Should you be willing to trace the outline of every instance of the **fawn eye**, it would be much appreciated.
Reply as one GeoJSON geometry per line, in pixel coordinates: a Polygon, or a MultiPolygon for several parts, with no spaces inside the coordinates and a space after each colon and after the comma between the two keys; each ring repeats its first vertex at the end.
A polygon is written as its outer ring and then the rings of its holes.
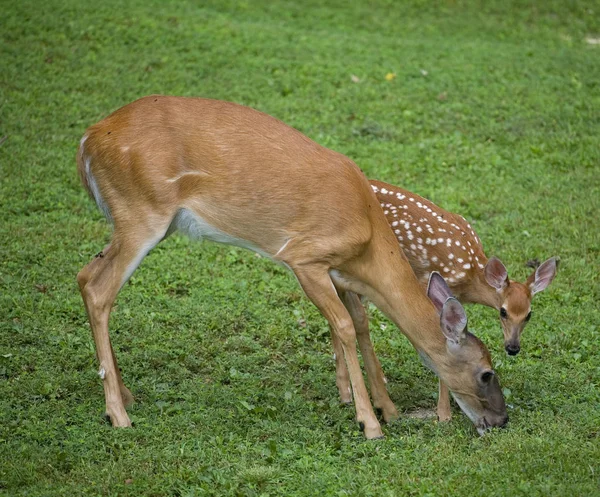
{"type": "Polygon", "coordinates": [[[489,370],[484,372],[483,372],[480,377],[482,383],[486,384],[489,383],[494,375],[494,372],[489,370]]]}
{"type": "Polygon", "coordinates": [[[525,320],[527,323],[531,318],[532,312],[530,311],[526,317],[525,320]]]}
{"type": "Polygon", "coordinates": [[[506,319],[508,315],[506,310],[503,306],[500,310],[500,314],[501,318],[506,319]]]}

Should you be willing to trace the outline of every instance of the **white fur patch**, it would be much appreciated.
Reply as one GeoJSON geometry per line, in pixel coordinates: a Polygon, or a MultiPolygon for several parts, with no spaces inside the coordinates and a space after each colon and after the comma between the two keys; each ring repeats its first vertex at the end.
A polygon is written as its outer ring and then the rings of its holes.
{"type": "MultiPolygon", "coordinates": [[[[84,160],[85,168],[85,173],[86,179],[93,197],[97,205],[106,217],[108,221],[112,223],[112,217],[108,206],[102,197],[96,181],[91,171],[91,158],[89,157],[85,158],[85,153],[83,148],[81,152],[84,160]]],[[[84,142],[82,139],[82,146],[84,142]]]]}

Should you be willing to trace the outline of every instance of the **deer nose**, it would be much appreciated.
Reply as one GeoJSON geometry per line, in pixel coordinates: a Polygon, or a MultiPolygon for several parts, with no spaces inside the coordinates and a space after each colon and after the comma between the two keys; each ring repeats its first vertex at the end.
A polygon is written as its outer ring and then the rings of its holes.
{"type": "Polygon", "coordinates": [[[506,345],[505,349],[508,354],[512,356],[517,355],[520,351],[520,347],[519,345],[509,344],[507,345],[506,345]]]}
{"type": "Polygon", "coordinates": [[[510,416],[506,415],[503,421],[500,425],[500,428],[505,428],[508,423],[509,419],[509,417],[510,416]]]}

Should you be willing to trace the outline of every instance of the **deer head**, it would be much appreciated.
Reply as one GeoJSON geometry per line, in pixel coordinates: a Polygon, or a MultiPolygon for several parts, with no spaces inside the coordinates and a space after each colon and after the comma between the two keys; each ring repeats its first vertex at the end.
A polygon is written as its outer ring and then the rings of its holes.
{"type": "Polygon", "coordinates": [[[506,268],[498,258],[493,257],[488,260],[484,272],[486,282],[497,291],[498,299],[498,306],[500,321],[503,329],[505,350],[510,355],[517,355],[520,350],[520,339],[522,331],[532,315],[531,306],[531,301],[534,295],[546,289],[555,277],[557,269],[557,257],[551,257],[543,263],[532,273],[524,284],[519,282],[509,280],[506,268]]]}
{"type": "Polygon", "coordinates": [[[480,435],[492,426],[504,426],[508,420],[505,403],[501,388],[492,365],[491,356],[482,342],[467,330],[467,318],[463,307],[452,295],[448,286],[439,273],[433,272],[430,276],[427,293],[440,315],[440,327],[446,339],[446,347],[453,374],[443,379],[461,409],[471,419],[480,435]]]}

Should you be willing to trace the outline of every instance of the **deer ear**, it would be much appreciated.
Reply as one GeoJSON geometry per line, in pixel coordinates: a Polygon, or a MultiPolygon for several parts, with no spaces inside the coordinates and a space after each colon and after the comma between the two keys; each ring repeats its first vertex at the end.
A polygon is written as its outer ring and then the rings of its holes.
{"type": "Polygon", "coordinates": [[[527,282],[531,291],[532,295],[534,295],[546,289],[553,280],[556,274],[558,265],[556,257],[551,257],[539,266],[533,274],[528,278],[527,282]]]}
{"type": "Polygon", "coordinates": [[[443,306],[440,318],[440,324],[442,332],[448,341],[455,344],[460,344],[465,337],[465,333],[467,326],[467,317],[464,309],[458,300],[452,297],[447,300],[443,306]]]}
{"type": "Polygon", "coordinates": [[[453,296],[447,284],[443,278],[439,273],[434,271],[430,275],[427,291],[427,295],[433,303],[438,313],[441,313],[445,302],[453,296]]]}
{"type": "Polygon", "coordinates": [[[496,257],[491,257],[488,261],[484,269],[485,278],[488,284],[494,288],[499,291],[504,289],[509,283],[508,276],[506,268],[502,262],[496,257]]]}

